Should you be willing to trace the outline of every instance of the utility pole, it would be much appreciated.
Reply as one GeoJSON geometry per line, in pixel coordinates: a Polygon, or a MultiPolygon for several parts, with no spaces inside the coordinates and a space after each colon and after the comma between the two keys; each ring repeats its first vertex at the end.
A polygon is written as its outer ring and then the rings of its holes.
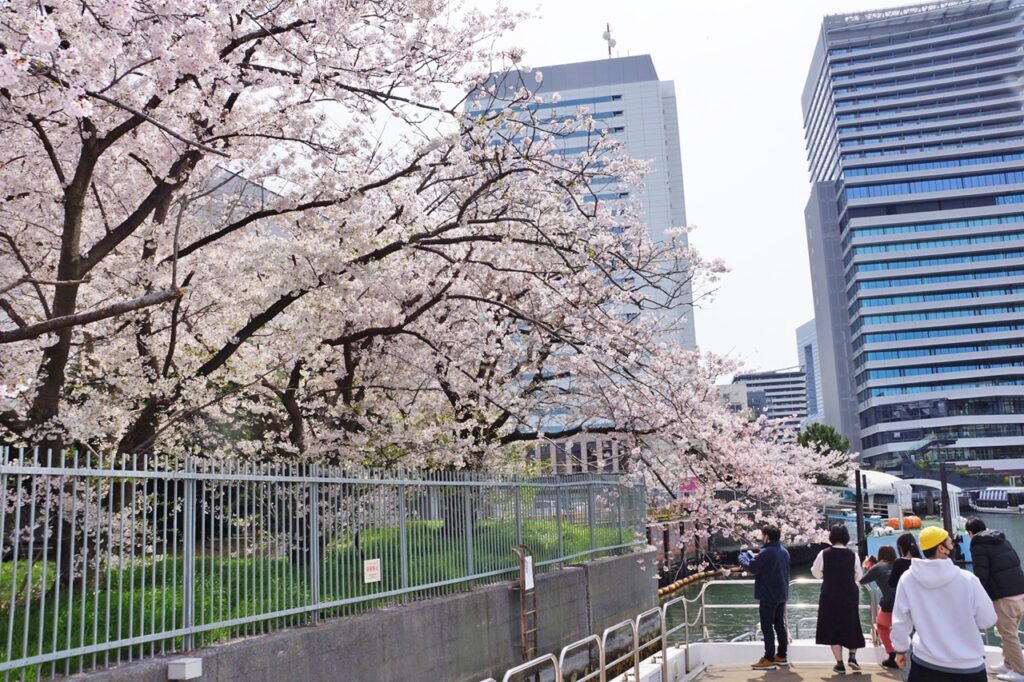
{"type": "Polygon", "coordinates": [[[947,462],[944,460],[940,462],[940,484],[942,500],[942,517],[944,529],[952,536],[953,532],[952,519],[949,501],[947,462]]]}
{"type": "Polygon", "coordinates": [[[855,494],[856,498],[855,511],[856,534],[858,551],[863,553],[864,549],[863,545],[864,541],[864,524],[863,520],[864,516],[862,473],[859,467],[855,472],[855,494]]]}

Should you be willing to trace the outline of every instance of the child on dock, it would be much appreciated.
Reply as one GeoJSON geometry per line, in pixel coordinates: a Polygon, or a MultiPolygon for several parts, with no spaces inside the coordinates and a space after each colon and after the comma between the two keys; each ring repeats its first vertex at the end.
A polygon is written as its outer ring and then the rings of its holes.
{"type": "Polygon", "coordinates": [[[869,584],[873,582],[878,587],[882,594],[876,619],[876,628],[888,656],[881,665],[888,668],[897,668],[894,649],[890,637],[892,621],[892,611],[895,601],[896,587],[890,586],[889,581],[893,564],[897,558],[896,549],[891,546],[881,546],[878,551],[878,562],[868,568],[866,560],[865,567],[869,569],[860,580],[860,584],[869,584]]]}

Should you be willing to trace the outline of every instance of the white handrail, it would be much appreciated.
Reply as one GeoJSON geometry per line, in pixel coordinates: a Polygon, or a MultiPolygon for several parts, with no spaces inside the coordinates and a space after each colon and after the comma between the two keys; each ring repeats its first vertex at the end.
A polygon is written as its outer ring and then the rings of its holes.
{"type": "Polygon", "coordinates": [[[512,676],[521,672],[529,671],[541,664],[548,663],[552,666],[555,674],[555,680],[561,680],[561,671],[558,659],[551,654],[545,654],[517,666],[507,671],[502,679],[502,682],[509,682],[512,676]]]}
{"type": "Polygon", "coordinates": [[[611,667],[625,660],[631,654],[633,658],[633,665],[635,673],[635,679],[639,681],[639,652],[638,633],[636,623],[633,619],[620,622],[605,629],[601,639],[606,659],[608,654],[607,643],[608,634],[623,629],[624,626],[628,626],[631,630],[633,639],[633,646],[629,653],[609,662],[606,660],[606,667],[611,667]]]}
{"type": "MultiPolygon", "coordinates": [[[[558,661],[560,670],[564,672],[565,666],[565,659],[568,652],[580,648],[585,644],[589,645],[592,643],[596,644],[598,650],[599,668],[595,673],[590,673],[577,680],[577,682],[585,682],[591,679],[594,674],[597,674],[599,682],[606,682],[606,673],[604,648],[601,639],[595,634],[591,634],[566,646],[561,650],[558,661]]],[[[564,682],[560,676],[555,682],[564,682]]]]}

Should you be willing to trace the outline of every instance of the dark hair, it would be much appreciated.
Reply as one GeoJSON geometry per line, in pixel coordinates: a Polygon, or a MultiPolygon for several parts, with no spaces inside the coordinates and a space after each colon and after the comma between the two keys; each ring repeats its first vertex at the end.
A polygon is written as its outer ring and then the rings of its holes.
{"type": "Polygon", "coordinates": [[[781,537],[781,533],[780,529],[776,526],[772,525],[767,525],[762,528],[763,535],[767,536],[769,542],[776,542],[780,541],[781,537]]]}
{"type": "Polygon", "coordinates": [[[897,557],[896,549],[893,546],[885,545],[878,548],[878,560],[881,562],[893,562],[897,557]]]}
{"type": "Polygon", "coordinates": [[[978,517],[972,517],[967,520],[965,528],[969,533],[976,534],[986,530],[987,527],[984,521],[978,517]]]}
{"type": "Polygon", "coordinates": [[[941,543],[929,549],[923,550],[923,554],[926,559],[933,559],[935,556],[938,548],[945,543],[941,543]]]}
{"type": "Polygon", "coordinates": [[[905,557],[909,554],[913,557],[920,557],[920,552],[915,537],[910,533],[904,533],[897,538],[897,546],[901,557],[905,557]]]}
{"type": "Polygon", "coordinates": [[[830,528],[829,537],[829,542],[832,544],[840,544],[847,545],[850,541],[850,533],[847,527],[843,524],[835,524],[830,528]]]}

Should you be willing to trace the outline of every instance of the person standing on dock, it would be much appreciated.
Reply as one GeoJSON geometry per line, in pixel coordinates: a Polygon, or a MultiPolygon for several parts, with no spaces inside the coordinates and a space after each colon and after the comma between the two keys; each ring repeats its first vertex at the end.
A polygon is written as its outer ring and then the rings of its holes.
{"type": "Polygon", "coordinates": [[[976,516],[966,522],[966,531],[971,540],[970,545],[973,571],[992,600],[997,616],[996,629],[1002,641],[1003,664],[989,670],[997,675],[998,679],[1010,682],[1024,682],[1024,656],[1019,639],[1018,632],[1024,613],[1024,574],[1018,554],[1002,532],[988,529],[984,521],[976,516]]]}
{"type": "Polygon", "coordinates": [[[831,546],[820,551],[811,568],[812,576],[823,580],[819,600],[816,633],[816,643],[830,645],[836,662],[833,671],[844,675],[846,671],[842,656],[843,647],[849,650],[847,663],[852,671],[860,671],[861,667],[856,658],[856,651],[866,645],[859,617],[859,600],[860,592],[857,582],[863,576],[863,569],[856,551],[847,546],[850,541],[850,533],[844,524],[836,524],[830,529],[829,538],[831,546]]]}
{"type": "Polygon", "coordinates": [[[889,579],[889,585],[895,590],[901,577],[910,568],[913,558],[922,558],[919,550],[916,539],[912,533],[907,532],[900,535],[897,539],[897,547],[899,556],[893,564],[889,579]]]}
{"type": "MultiPolygon", "coordinates": [[[[922,556],[915,537],[911,532],[905,532],[897,538],[897,548],[899,556],[893,564],[889,579],[889,585],[895,592],[900,579],[911,566],[913,559],[918,559],[922,556]]],[[[909,678],[909,661],[912,657],[909,648],[905,653],[907,654],[908,664],[900,669],[902,679],[906,682],[909,678]]]]}
{"type": "Polygon", "coordinates": [[[763,548],[755,555],[745,551],[739,555],[739,563],[754,576],[754,596],[759,602],[759,614],[765,649],[764,657],[750,667],[755,670],[769,670],[788,665],[788,634],[785,622],[785,610],[789,592],[790,570],[790,557],[788,551],[781,543],[781,531],[777,526],[769,525],[762,528],[763,548]],[[776,635],[778,640],[778,649],[776,653],[776,635]]]}
{"type": "Polygon", "coordinates": [[[926,559],[914,559],[910,568],[899,581],[893,610],[891,640],[896,652],[896,662],[903,669],[907,664],[907,652],[913,640],[912,663],[908,682],[986,682],[984,643],[978,631],[994,626],[997,619],[995,610],[979,579],[971,573],[956,566],[949,558],[954,550],[954,544],[947,531],[940,527],[928,527],[921,532],[919,542],[926,559]]]}
{"type": "Polygon", "coordinates": [[[875,583],[882,594],[876,619],[876,628],[888,656],[881,665],[888,668],[896,668],[895,654],[890,637],[892,618],[892,611],[895,600],[896,587],[890,586],[889,580],[894,562],[897,558],[896,549],[891,546],[881,546],[878,551],[878,562],[869,568],[860,580],[861,584],[875,583]]]}

